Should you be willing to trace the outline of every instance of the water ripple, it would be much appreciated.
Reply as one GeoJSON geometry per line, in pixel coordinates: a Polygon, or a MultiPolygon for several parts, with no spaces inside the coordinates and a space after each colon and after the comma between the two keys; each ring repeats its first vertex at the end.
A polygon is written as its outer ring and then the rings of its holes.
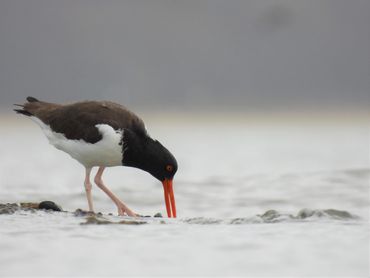
{"type": "Polygon", "coordinates": [[[341,221],[356,220],[360,218],[344,210],[328,209],[321,210],[315,209],[302,209],[295,215],[286,213],[282,213],[275,210],[269,210],[262,214],[250,217],[243,217],[228,219],[202,217],[186,218],[173,219],[163,218],[152,218],[154,217],[137,219],[126,217],[122,220],[116,220],[118,217],[112,217],[108,218],[103,216],[96,215],[91,217],[91,215],[86,218],[86,222],[80,224],[121,224],[126,225],[149,224],[180,224],[203,225],[217,225],[222,224],[231,225],[267,223],[301,222],[314,221],[328,221],[332,220],[334,221],[343,220],[341,221]]]}

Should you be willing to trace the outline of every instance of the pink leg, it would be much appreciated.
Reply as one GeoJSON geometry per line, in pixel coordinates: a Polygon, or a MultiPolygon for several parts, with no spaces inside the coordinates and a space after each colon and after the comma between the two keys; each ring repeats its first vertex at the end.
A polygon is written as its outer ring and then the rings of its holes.
{"type": "Polygon", "coordinates": [[[139,216],[131,210],[117,197],[105,186],[103,181],[102,179],[102,175],[105,168],[106,167],[99,167],[99,168],[95,177],[94,180],[98,187],[106,193],[116,205],[118,209],[118,214],[121,215],[126,215],[134,217],[139,216]]]}
{"type": "Polygon", "coordinates": [[[86,171],[84,184],[87,198],[89,209],[89,211],[94,211],[93,206],[92,196],[91,192],[92,186],[90,180],[90,178],[91,168],[86,168],[86,171]]]}

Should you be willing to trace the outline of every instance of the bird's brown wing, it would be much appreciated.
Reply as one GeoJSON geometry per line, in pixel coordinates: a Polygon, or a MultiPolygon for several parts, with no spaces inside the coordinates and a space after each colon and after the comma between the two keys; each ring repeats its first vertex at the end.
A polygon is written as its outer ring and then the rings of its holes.
{"type": "Polygon", "coordinates": [[[123,106],[109,101],[89,101],[81,102],[65,105],[61,105],[43,102],[36,100],[24,104],[23,112],[29,116],[34,116],[38,118],[47,125],[49,125],[54,132],[62,133],[67,139],[76,140],[83,140],[89,143],[95,143],[103,139],[96,126],[99,124],[109,124],[114,130],[129,129],[137,134],[143,136],[147,134],[143,121],[140,118],[123,106]]]}

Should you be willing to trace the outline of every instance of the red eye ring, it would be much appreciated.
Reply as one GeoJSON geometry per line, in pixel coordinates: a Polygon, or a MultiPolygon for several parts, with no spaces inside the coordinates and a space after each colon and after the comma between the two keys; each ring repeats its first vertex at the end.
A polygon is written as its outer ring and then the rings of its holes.
{"type": "Polygon", "coordinates": [[[173,170],[173,166],[172,165],[168,165],[167,164],[166,169],[168,172],[172,172],[173,170]]]}

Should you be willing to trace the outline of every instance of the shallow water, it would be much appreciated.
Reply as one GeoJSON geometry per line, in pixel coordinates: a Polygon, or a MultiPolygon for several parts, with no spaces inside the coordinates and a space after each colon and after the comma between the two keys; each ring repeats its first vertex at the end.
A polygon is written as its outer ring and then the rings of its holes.
{"type": "MultiPolygon", "coordinates": [[[[180,129],[169,123],[158,125],[154,120],[148,128],[153,137],[163,137],[162,143],[174,152],[180,165],[175,184],[179,219],[142,218],[144,225],[106,224],[107,222],[118,223],[126,218],[104,215],[102,224],[69,213],[18,211],[11,215],[0,215],[0,276],[25,275],[89,275],[206,275],[333,276],[367,276],[369,272],[369,138],[367,125],[309,125],[304,127],[293,125],[264,125],[209,123],[182,122],[180,129]],[[82,225],[87,222],[96,224],[82,225]]],[[[0,147],[0,203],[13,202],[53,200],[68,211],[86,207],[83,185],[84,169],[68,156],[50,147],[38,128],[25,120],[18,120],[15,127],[2,122],[2,135],[0,147]]],[[[106,184],[134,210],[144,215],[165,214],[161,184],[147,174],[134,169],[117,167],[107,170],[105,176],[106,184]]],[[[96,210],[105,213],[116,212],[114,206],[102,192],[95,188],[93,193],[96,210]]]]}

